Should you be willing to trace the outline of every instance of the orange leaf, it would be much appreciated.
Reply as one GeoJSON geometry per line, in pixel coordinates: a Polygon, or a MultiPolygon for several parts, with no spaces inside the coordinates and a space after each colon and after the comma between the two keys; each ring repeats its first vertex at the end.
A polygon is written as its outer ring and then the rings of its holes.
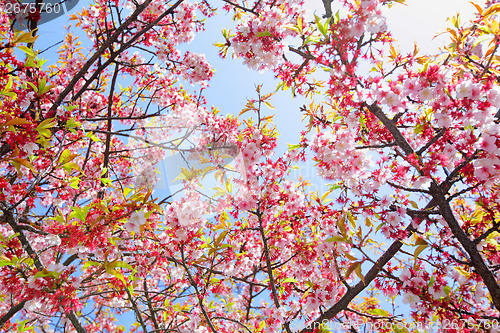
{"type": "Polygon", "coordinates": [[[361,262],[358,261],[353,263],[348,267],[345,277],[347,279],[351,275],[353,271],[357,270],[359,266],[359,268],[360,270],[361,262]]]}
{"type": "Polygon", "coordinates": [[[25,119],[19,118],[14,118],[9,120],[3,125],[5,126],[22,125],[26,124],[30,124],[30,122],[25,119]]]}
{"type": "Polygon", "coordinates": [[[480,16],[481,14],[482,16],[483,10],[478,4],[477,4],[473,2],[470,2],[471,4],[475,6],[480,16]]]}
{"type": "Polygon", "coordinates": [[[486,9],[486,10],[483,15],[485,17],[491,15],[500,11],[500,4],[495,4],[486,9]]]}

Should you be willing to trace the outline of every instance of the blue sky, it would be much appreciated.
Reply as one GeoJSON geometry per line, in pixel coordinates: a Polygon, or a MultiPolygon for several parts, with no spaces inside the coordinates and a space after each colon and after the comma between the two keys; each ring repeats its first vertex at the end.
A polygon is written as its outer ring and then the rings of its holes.
{"type": "MultiPolygon", "coordinates": [[[[260,73],[247,69],[239,59],[231,59],[221,60],[218,54],[218,50],[212,43],[224,41],[220,29],[234,27],[230,14],[220,11],[218,15],[207,22],[206,31],[199,34],[191,44],[181,48],[195,52],[205,53],[216,72],[205,94],[209,106],[213,105],[219,107],[223,113],[239,114],[247,99],[256,97],[255,86],[262,83],[264,93],[274,91],[277,84],[272,73],[260,73]]],[[[442,31],[450,24],[445,21],[447,17],[454,15],[458,11],[464,12],[463,19],[471,18],[474,8],[467,0],[407,0],[408,6],[395,4],[392,9],[386,12],[389,29],[400,42],[402,51],[411,52],[414,40],[418,43],[422,54],[429,52],[436,53],[439,46],[443,44],[447,37],[443,36],[433,39],[435,35],[442,31]]],[[[297,143],[303,126],[299,109],[306,101],[302,99],[292,99],[290,91],[283,91],[276,94],[272,102],[276,109],[268,111],[276,114],[275,119],[280,135],[280,152],[284,151],[288,144],[297,143]]],[[[42,50],[58,41],[63,40],[65,33],[64,26],[69,24],[68,18],[64,16],[40,26],[39,39],[35,45],[38,49],[42,50]]],[[[318,189],[326,190],[325,183],[315,176],[314,162],[310,161],[302,168],[301,173],[308,178],[313,178],[318,189]]],[[[56,62],[57,47],[43,54],[43,58],[48,59],[48,64],[56,62]]],[[[321,1],[309,1],[312,12],[317,7],[317,14],[322,15],[321,1]]],[[[90,2],[89,0],[80,0],[79,4],[71,13],[75,13],[90,2]]],[[[171,160],[162,167],[164,171],[179,163],[171,160]]],[[[173,180],[175,172],[168,175],[168,183],[173,180]]]]}
{"type": "MultiPolygon", "coordinates": [[[[191,44],[183,45],[180,49],[206,54],[207,59],[216,71],[205,94],[209,106],[213,105],[219,108],[225,114],[231,113],[238,114],[245,104],[247,98],[256,98],[255,85],[262,84],[263,93],[272,92],[278,85],[271,72],[261,73],[249,69],[243,65],[241,60],[228,58],[223,61],[218,54],[218,50],[213,44],[224,40],[221,33],[221,28],[233,28],[232,15],[219,10],[218,15],[207,20],[206,31],[199,33],[191,44]]],[[[413,42],[417,41],[422,54],[427,52],[436,53],[438,47],[446,41],[447,36],[443,35],[433,39],[436,34],[445,30],[449,23],[446,18],[453,15],[458,11],[464,13],[463,18],[471,18],[474,8],[467,0],[407,0],[407,6],[396,4],[386,12],[388,26],[400,43],[402,52],[409,52],[413,50],[413,42]]],[[[272,103],[277,109],[273,111],[280,135],[280,153],[286,149],[288,143],[293,144],[298,142],[303,125],[299,108],[308,101],[300,98],[293,100],[290,91],[280,91],[274,96],[272,103]]],[[[65,35],[65,26],[71,23],[66,15],[39,26],[39,38],[36,44],[37,49],[42,50],[63,39],[65,35]]],[[[307,7],[311,15],[315,13],[319,16],[323,14],[322,2],[318,0],[306,0],[307,7]]],[[[47,64],[54,63],[58,46],[44,53],[42,57],[49,60],[47,64]]],[[[80,0],[78,4],[70,13],[74,14],[92,1],[88,0],[80,0]]],[[[167,183],[173,180],[175,172],[169,172],[167,183]]],[[[172,170],[167,159],[163,170],[172,170]]],[[[304,170],[305,175],[316,174],[311,170],[304,170]]],[[[162,180],[157,189],[163,188],[165,184],[162,180]]],[[[312,162],[306,168],[313,168],[312,162]]],[[[214,5],[221,7],[221,2],[214,5]]],[[[170,163],[178,164],[177,160],[170,163]]],[[[81,41],[86,41],[84,36],[81,41]]]]}

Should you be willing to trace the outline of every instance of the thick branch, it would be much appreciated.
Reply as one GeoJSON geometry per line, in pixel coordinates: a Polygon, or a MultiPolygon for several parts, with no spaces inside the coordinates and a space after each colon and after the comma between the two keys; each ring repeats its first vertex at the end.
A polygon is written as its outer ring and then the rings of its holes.
{"type": "MultiPolygon", "coordinates": [[[[119,27],[115,31],[111,37],[105,41],[89,60],[84,64],[81,70],[77,73],[66,87],[59,95],[57,99],[51,107],[50,111],[55,111],[61,104],[64,99],[71,91],[78,81],[85,76],[91,67],[109,48],[113,43],[117,42],[118,38],[129,25],[137,21],[137,18],[142,11],[144,11],[153,0],[147,0],[136,8],[136,9],[128,19],[119,27]]],[[[156,19],[136,34],[123,46],[116,52],[111,54],[108,60],[96,69],[90,79],[86,81],[78,93],[73,96],[73,100],[79,97],[110,63],[112,63],[117,56],[124,51],[141,36],[168,15],[172,13],[184,0],[179,0],[156,19]]]]}
{"type": "MultiPolygon", "coordinates": [[[[348,290],[338,302],[325,312],[307,327],[303,329],[300,333],[313,332],[314,328],[318,328],[323,323],[328,320],[333,319],[340,311],[348,310],[348,306],[352,300],[366,288],[377,276],[383,269],[383,268],[396,254],[401,248],[403,244],[400,240],[395,240],[389,247],[380,257],[375,263],[364,277],[364,282],[362,281],[358,282],[355,286],[348,290]]],[[[423,211],[429,210],[436,206],[436,202],[433,198],[425,207],[423,211]]],[[[413,222],[407,226],[406,231],[407,233],[411,233],[417,230],[412,225],[413,222]]],[[[415,211],[415,215],[419,215],[423,219],[427,218],[427,214],[419,214],[415,211]]]]}
{"type": "Polygon", "coordinates": [[[156,317],[156,313],[152,305],[152,301],[149,295],[146,278],[143,282],[144,291],[146,299],[147,305],[151,315],[150,316],[154,326],[155,330],[159,330],[160,328],[157,321],[156,317]]]}
{"type": "Polygon", "coordinates": [[[24,231],[17,222],[12,211],[2,207],[2,209],[4,216],[5,222],[7,222],[14,232],[18,234],[17,238],[20,241],[23,248],[33,260],[35,267],[39,270],[43,270],[43,266],[41,261],[38,255],[29,242],[24,233],[24,231]]]}
{"type": "Polygon", "coordinates": [[[261,237],[263,244],[263,249],[265,256],[266,263],[267,269],[266,269],[270,284],[274,303],[277,308],[281,307],[280,306],[274,279],[272,271],[272,264],[270,258],[269,250],[266,237],[265,234],[262,223],[262,218],[260,214],[258,214],[259,224],[259,232],[260,230],[261,237]]]}
{"type": "Polygon", "coordinates": [[[14,306],[10,308],[10,310],[0,318],[0,328],[7,322],[18,312],[22,309],[27,301],[26,299],[25,299],[21,301],[21,302],[14,306]]]}
{"type": "MultiPolygon", "coordinates": [[[[348,306],[353,299],[359,294],[372,282],[387,263],[387,262],[393,258],[395,254],[399,251],[403,244],[400,240],[396,240],[382,255],[371,268],[365,276],[363,281],[358,282],[355,286],[348,290],[338,302],[325,312],[307,327],[302,330],[301,333],[312,332],[326,321],[332,319],[340,312],[348,309],[348,306]]],[[[411,232],[415,231],[411,223],[406,229],[407,232],[411,232]]]]}
{"type": "Polygon", "coordinates": [[[444,134],[446,130],[443,128],[425,145],[416,152],[419,156],[423,154],[427,149],[439,140],[444,134]]]}
{"type": "Polygon", "coordinates": [[[74,311],[72,311],[66,314],[68,318],[71,322],[73,326],[78,333],[87,333],[86,329],[82,326],[79,320],[74,311]]]}
{"type": "MultiPolygon", "coordinates": [[[[33,260],[35,267],[39,270],[43,270],[44,268],[42,263],[38,255],[31,245],[29,241],[26,237],[23,230],[19,225],[16,220],[11,210],[6,209],[2,206],[5,220],[18,235],[17,237],[21,243],[23,248],[33,260]]],[[[79,320],[73,311],[66,314],[68,318],[72,323],[75,329],[79,333],[87,333],[86,329],[82,326],[79,320]]],[[[22,302],[10,309],[8,313],[1,318],[0,317],[0,322],[2,325],[6,322],[2,322],[3,319],[7,320],[23,308],[26,301],[27,300],[23,300],[22,302]]]]}
{"type": "MultiPolygon", "coordinates": [[[[460,226],[453,213],[449,203],[445,196],[447,192],[446,188],[443,192],[443,188],[434,182],[431,182],[430,193],[438,206],[442,216],[445,219],[453,234],[464,248],[470,257],[471,262],[487,287],[496,308],[500,311],[500,286],[491,270],[489,270],[481,255],[477,249],[476,245],[467,235],[460,226]]],[[[388,118],[375,101],[372,105],[367,105],[367,107],[383,124],[392,134],[396,143],[405,153],[408,156],[414,153],[412,148],[397,127],[395,123],[388,118]]]]}
{"type": "Polygon", "coordinates": [[[324,5],[325,10],[325,14],[324,16],[325,18],[329,18],[332,17],[332,11],[331,6],[332,0],[322,0],[324,5]]]}
{"type": "Polygon", "coordinates": [[[431,194],[438,204],[441,214],[446,221],[453,234],[461,244],[469,255],[471,263],[481,277],[491,295],[492,300],[497,310],[500,310],[500,287],[493,272],[488,268],[477,247],[473,240],[471,240],[461,227],[455,217],[449,204],[440,188],[431,184],[431,194]]]}
{"type": "Polygon", "coordinates": [[[370,105],[366,104],[366,106],[370,112],[378,118],[386,128],[392,135],[396,144],[402,149],[407,156],[412,155],[414,152],[413,148],[410,145],[401,133],[394,122],[385,115],[382,110],[378,105],[376,101],[370,105]]]}
{"type": "MultiPolygon", "coordinates": [[[[497,309],[500,309],[500,288],[493,274],[487,267],[477,249],[475,243],[471,240],[468,237],[458,224],[446,199],[445,195],[451,186],[452,182],[449,176],[444,182],[438,185],[434,181],[431,185],[430,192],[433,198],[426,206],[423,210],[426,211],[438,206],[441,214],[448,223],[455,236],[466,250],[471,258],[472,263],[482,278],[489,290],[497,309]]],[[[307,327],[302,330],[301,333],[312,332],[326,321],[334,318],[338,313],[347,309],[350,302],[366,288],[376,277],[383,268],[394,256],[401,248],[403,244],[398,239],[387,249],[371,268],[364,278],[364,282],[361,281],[346,292],[342,298],[307,327]]],[[[407,156],[414,153],[413,149],[399,130],[394,122],[387,117],[379,106],[375,103],[365,106],[380,120],[393,136],[396,143],[404,152],[407,156]]],[[[458,172],[466,164],[461,164],[452,172],[454,178],[458,172]]],[[[416,229],[410,224],[406,229],[407,232],[412,232],[416,229]]],[[[425,219],[428,214],[422,214],[421,218],[425,219]]],[[[471,162],[467,159],[467,163],[471,162]]]]}

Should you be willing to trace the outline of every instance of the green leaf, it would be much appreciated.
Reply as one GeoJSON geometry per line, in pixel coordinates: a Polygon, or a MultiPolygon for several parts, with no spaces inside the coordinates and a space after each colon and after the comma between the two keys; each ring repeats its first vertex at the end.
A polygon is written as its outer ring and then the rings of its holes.
{"type": "Polygon", "coordinates": [[[469,278],[470,274],[470,273],[464,270],[463,268],[459,267],[455,267],[453,268],[457,271],[462,275],[468,278],[469,278]]]}
{"type": "Polygon", "coordinates": [[[61,154],[59,159],[59,163],[62,164],[69,162],[78,156],[78,154],[72,154],[70,150],[69,149],[65,149],[61,154]]]}
{"type": "Polygon", "coordinates": [[[47,82],[45,77],[41,79],[38,86],[38,91],[39,95],[43,95],[44,94],[52,88],[56,86],[52,85],[46,85],[47,82]]]}
{"type": "Polygon", "coordinates": [[[80,179],[78,177],[74,177],[71,179],[70,186],[71,187],[78,190],[79,188],[80,179]]]}
{"type": "Polygon", "coordinates": [[[107,273],[112,275],[119,279],[125,285],[127,285],[127,283],[125,279],[123,274],[122,273],[115,270],[106,270],[107,273]]]}
{"type": "Polygon", "coordinates": [[[13,77],[11,76],[9,76],[9,79],[5,87],[4,86],[4,90],[5,92],[10,90],[12,88],[13,82],[13,77]]]}
{"type": "Polygon", "coordinates": [[[57,120],[54,118],[47,118],[41,123],[37,126],[37,130],[48,129],[56,126],[57,124],[57,120]]]}
{"type": "Polygon", "coordinates": [[[36,92],[38,93],[38,89],[36,85],[31,82],[26,82],[27,84],[28,85],[36,92]]]}
{"type": "Polygon", "coordinates": [[[452,289],[450,289],[452,288],[446,285],[445,287],[444,285],[444,291],[448,297],[449,295],[450,297],[450,293],[452,289]]]}
{"type": "Polygon", "coordinates": [[[30,48],[27,47],[23,45],[16,47],[26,53],[29,57],[35,57],[35,55],[34,51],[30,48]]]}
{"type": "Polygon", "coordinates": [[[73,162],[68,162],[63,165],[63,167],[66,171],[71,172],[72,169],[74,169],[80,172],[81,173],[83,173],[83,171],[77,163],[73,162]]]}
{"type": "Polygon", "coordinates": [[[19,171],[21,165],[27,168],[33,172],[37,172],[31,163],[31,162],[25,159],[19,158],[14,158],[11,160],[11,164],[19,171]]]}
{"type": "Polygon", "coordinates": [[[403,326],[405,325],[397,325],[393,324],[392,326],[393,332],[398,333],[409,333],[409,331],[403,326]]]}
{"type": "Polygon", "coordinates": [[[109,263],[109,266],[113,268],[118,268],[116,267],[131,269],[129,270],[134,270],[134,267],[127,263],[123,261],[114,261],[109,263]]]}
{"type": "Polygon", "coordinates": [[[372,315],[380,316],[384,316],[386,317],[390,315],[388,311],[381,309],[368,309],[367,312],[372,315]]]}
{"type": "Polygon", "coordinates": [[[26,331],[34,332],[34,326],[26,326],[26,324],[30,321],[28,320],[24,320],[22,321],[17,323],[17,332],[28,332],[26,331]]]}
{"type": "Polygon", "coordinates": [[[90,138],[91,140],[95,142],[99,142],[101,141],[96,135],[92,133],[88,133],[87,135],[86,133],[86,137],[90,138]]]}
{"type": "Polygon", "coordinates": [[[266,31],[264,32],[260,32],[255,35],[258,37],[271,37],[273,36],[266,28],[266,31]]]}
{"type": "Polygon", "coordinates": [[[7,259],[3,259],[5,260],[0,260],[0,267],[2,267],[12,265],[12,261],[7,259]]]}
{"type": "Polygon", "coordinates": [[[324,37],[327,37],[327,34],[330,21],[330,19],[329,17],[325,23],[326,24],[322,24],[320,19],[319,17],[315,15],[315,21],[318,29],[324,37]]]}
{"type": "Polygon", "coordinates": [[[124,187],[123,193],[124,197],[127,197],[132,191],[132,189],[128,187],[126,187],[125,189],[124,187]]]}
{"type": "Polygon", "coordinates": [[[430,287],[434,284],[435,280],[435,279],[434,275],[432,275],[428,284],[428,287],[430,287]]]}
{"type": "Polygon", "coordinates": [[[349,221],[351,225],[354,229],[356,228],[356,224],[355,220],[353,216],[349,211],[347,214],[347,216],[349,221]]]}
{"type": "Polygon", "coordinates": [[[36,273],[34,277],[36,279],[40,277],[47,277],[58,278],[60,274],[60,273],[52,271],[48,271],[47,269],[43,269],[43,270],[36,273]]]}
{"type": "Polygon", "coordinates": [[[102,264],[98,262],[92,261],[87,261],[84,265],[83,267],[84,269],[90,266],[101,266],[102,264]]]}
{"type": "Polygon", "coordinates": [[[356,274],[360,279],[363,283],[364,285],[365,283],[364,276],[362,275],[361,266],[361,262],[359,262],[359,265],[356,265],[355,269],[354,269],[356,274]]]}
{"type": "Polygon", "coordinates": [[[347,242],[345,238],[341,236],[333,236],[329,238],[325,241],[328,242],[347,242]]]}
{"type": "Polygon", "coordinates": [[[414,132],[415,134],[419,134],[422,133],[423,129],[423,127],[424,127],[422,123],[419,123],[415,125],[414,128],[414,132]]]}
{"type": "Polygon", "coordinates": [[[416,235],[415,238],[416,238],[415,245],[427,245],[427,241],[426,243],[425,239],[421,238],[420,236],[416,235]]]}
{"type": "Polygon", "coordinates": [[[333,191],[342,187],[338,184],[334,184],[330,186],[330,191],[333,191]]]}
{"type": "Polygon", "coordinates": [[[178,180],[188,180],[192,178],[193,177],[193,173],[189,170],[183,167],[181,167],[181,173],[172,181],[174,182],[178,180]]]}
{"type": "Polygon", "coordinates": [[[81,123],[77,121],[72,118],[69,118],[66,123],[66,128],[78,128],[82,126],[82,123],[81,123]]]}
{"type": "Polygon", "coordinates": [[[51,135],[51,134],[50,130],[46,129],[38,129],[39,134],[40,134],[42,138],[43,137],[49,138],[51,135]]]}
{"type": "Polygon", "coordinates": [[[272,106],[271,103],[270,103],[266,101],[264,101],[263,104],[264,104],[269,108],[275,110],[275,107],[272,106]]]}
{"type": "Polygon", "coordinates": [[[10,97],[13,98],[17,98],[17,94],[13,92],[7,92],[3,91],[0,93],[4,96],[10,97]]]}
{"type": "Polygon", "coordinates": [[[82,208],[81,208],[77,206],[73,206],[75,207],[71,207],[72,211],[69,215],[70,218],[74,218],[78,219],[83,222],[84,221],[86,221],[86,218],[91,207],[90,206],[86,206],[82,208]]]}
{"type": "Polygon", "coordinates": [[[282,283],[298,283],[298,282],[295,278],[289,277],[287,279],[286,277],[283,281],[282,279],[282,283]]]}

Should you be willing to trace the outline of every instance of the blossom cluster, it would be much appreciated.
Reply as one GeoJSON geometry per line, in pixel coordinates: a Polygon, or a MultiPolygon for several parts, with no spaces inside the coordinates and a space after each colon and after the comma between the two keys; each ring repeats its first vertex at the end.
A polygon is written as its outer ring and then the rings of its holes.
{"type": "Polygon", "coordinates": [[[340,129],[335,132],[322,132],[315,135],[311,141],[311,148],[316,154],[318,163],[319,172],[322,177],[333,180],[341,180],[345,182],[348,187],[356,187],[365,181],[370,177],[372,164],[370,156],[365,151],[356,148],[356,142],[352,132],[347,129],[340,129]]]}
{"type": "Polygon", "coordinates": [[[295,23],[298,17],[302,17],[301,9],[303,2],[299,0],[292,1],[275,1],[270,5],[264,5],[259,8],[259,15],[251,15],[237,26],[237,33],[231,40],[233,51],[237,56],[244,59],[244,62],[249,68],[259,70],[267,70],[276,67],[281,61],[286,48],[285,39],[296,34],[293,30],[289,29],[288,25],[295,23]]]}
{"type": "Polygon", "coordinates": [[[73,18],[92,40],[90,47],[69,33],[59,51],[59,62],[47,68],[27,46],[34,43],[33,35],[9,30],[9,16],[0,12],[0,310],[5,332],[25,329],[18,323],[33,323],[39,331],[123,332],[113,319],[132,308],[142,329],[187,332],[280,332],[301,323],[310,324],[323,318],[356,322],[364,318],[398,318],[400,308],[383,305],[378,298],[358,291],[369,287],[409,306],[411,317],[446,319],[465,317],[474,321],[498,316],[497,286],[500,236],[497,223],[500,206],[500,148],[497,38],[492,20],[499,7],[481,10],[472,26],[461,29],[455,21],[448,57],[440,61],[412,54],[402,55],[393,46],[382,9],[391,2],[379,0],[341,0],[334,4],[344,7],[329,19],[306,20],[303,1],[228,1],[224,7],[235,12],[236,34],[225,33],[226,45],[252,69],[274,71],[282,89],[312,100],[300,108],[306,121],[299,142],[283,153],[278,140],[281,127],[263,107],[273,94],[263,95],[258,87],[259,100],[249,100],[239,117],[209,107],[202,93],[215,72],[205,56],[188,44],[203,27],[203,18],[216,13],[208,1],[96,1],[73,18]],[[176,194],[156,190],[157,165],[171,151],[180,153],[190,167],[179,170],[183,188],[176,194]],[[318,178],[294,177],[292,171],[308,159],[317,164],[318,178]],[[329,183],[327,191],[313,191],[314,180],[329,183]],[[339,303],[347,301],[350,311],[337,312],[339,303]],[[330,73],[326,80],[316,72],[320,67],[330,73]],[[367,63],[375,70],[363,75],[367,63]]]}
{"type": "Polygon", "coordinates": [[[187,77],[191,82],[198,83],[204,83],[206,86],[206,82],[210,80],[213,75],[213,71],[206,59],[205,55],[202,54],[186,52],[182,61],[183,65],[184,65],[191,70],[187,73],[187,77]]]}

